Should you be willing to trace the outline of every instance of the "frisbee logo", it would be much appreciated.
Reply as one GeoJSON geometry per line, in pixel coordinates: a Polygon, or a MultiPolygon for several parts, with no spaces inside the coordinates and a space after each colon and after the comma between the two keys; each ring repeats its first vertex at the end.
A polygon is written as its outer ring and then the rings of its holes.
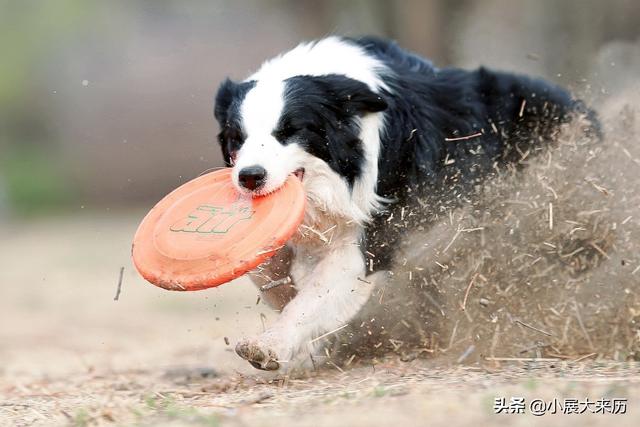
{"type": "Polygon", "coordinates": [[[240,222],[250,219],[255,212],[248,206],[235,203],[232,206],[224,207],[209,205],[200,205],[194,210],[187,215],[187,217],[182,219],[170,226],[170,231],[175,232],[206,234],[226,234],[236,225],[240,222]]]}

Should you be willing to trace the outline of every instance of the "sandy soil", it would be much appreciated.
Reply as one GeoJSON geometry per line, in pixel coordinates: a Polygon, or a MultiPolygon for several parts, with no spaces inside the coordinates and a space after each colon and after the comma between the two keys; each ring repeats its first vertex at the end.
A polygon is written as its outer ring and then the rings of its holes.
{"type": "Polygon", "coordinates": [[[468,366],[448,365],[438,360],[416,360],[404,363],[394,358],[372,364],[361,364],[344,371],[329,367],[301,376],[281,377],[258,372],[232,354],[233,343],[241,336],[258,330],[273,317],[263,303],[256,304],[257,292],[246,280],[196,293],[171,293],[145,283],[135,273],[129,259],[129,243],[140,213],[116,214],[105,212],[34,222],[3,223],[0,229],[0,314],[0,425],[17,425],[253,425],[307,426],[334,425],[533,425],[640,425],[640,368],[638,364],[589,361],[507,362],[468,366]],[[544,415],[494,414],[494,398],[522,397],[530,399],[628,398],[627,414],[544,415]],[[120,300],[114,301],[120,266],[126,267],[120,300]]]}

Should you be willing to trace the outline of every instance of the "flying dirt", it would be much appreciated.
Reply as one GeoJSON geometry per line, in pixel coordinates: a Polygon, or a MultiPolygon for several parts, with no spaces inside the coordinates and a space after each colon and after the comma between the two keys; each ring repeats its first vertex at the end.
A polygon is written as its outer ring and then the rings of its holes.
{"type": "Polygon", "coordinates": [[[348,364],[392,351],[400,354],[403,359],[444,357],[455,362],[500,361],[534,358],[570,359],[603,357],[619,361],[640,360],[640,212],[640,114],[634,106],[640,97],[636,90],[635,96],[626,95],[610,99],[599,108],[603,138],[584,131],[586,123],[582,116],[563,126],[550,144],[540,144],[541,148],[519,153],[526,168],[501,171],[491,184],[478,189],[472,203],[461,207],[436,211],[435,225],[423,227],[410,217],[420,213],[409,210],[389,220],[407,228],[407,238],[403,243],[403,254],[386,279],[377,284],[376,292],[366,308],[326,353],[328,358],[348,364]]]}

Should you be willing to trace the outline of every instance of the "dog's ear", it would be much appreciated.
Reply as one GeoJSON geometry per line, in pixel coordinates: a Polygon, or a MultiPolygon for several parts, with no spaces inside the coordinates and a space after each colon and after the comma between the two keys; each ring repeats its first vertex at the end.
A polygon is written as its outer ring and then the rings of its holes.
{"type": "Polygon", "coordinates": [[[239,90],[240,85],[227,78],[220,85],[216,94],[214,104],[214,116],[222,126],[226,121],[229,108],[239,90]]]}
{"type": "Polygon", "coordinates": [[[387,103],[382,96],[376,93],[372,90],[363,82],[340,75],[328,75],[317,77],[320,84],[324,86],[328,92],[328,97],[339,104],[344,112],[348,114],[360,114],[380,112],[387,108],[387,103]]]}

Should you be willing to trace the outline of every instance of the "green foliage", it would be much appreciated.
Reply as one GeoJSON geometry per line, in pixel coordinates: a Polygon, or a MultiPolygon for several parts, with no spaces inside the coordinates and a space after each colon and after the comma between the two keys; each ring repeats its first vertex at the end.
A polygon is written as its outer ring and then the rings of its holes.
{"type": "Polygon", "coordinates": [[[385,387],[380,385],[381,386],[376,386],[373,390],[373,396],[376,397],[383,397],[388,394],[388,391],[385,387]]]}
{"type": "Polygon", "coordinates": [[[50,153],[34,147],[18,147],[9,147],[0,159],[0,184],[4,184],[7,195],[9,206],[19,214],[35,215],[62,208],[72,200],[73,190],[68,177],[64,174],[62,162],[50,153]]]}
{"type": "Polygon", "coordinates": [[[34,70],[37,70],[38,62],[53,46],[60,38],[68,36],[80,27],[79,23],[86,17],[93,7],[93,2],[78,0],[39,1],[25,0],[0,0],[0,52],[2,52],[2,61],[0,61],[0,109],[19,99],[29,86],[34,70]]]}
{"type": "Polygon", "coordinates": [[[204,413],[195,408],[183,405],[178,403],[171,397],[163,398],[147,395],[142,398],[147,409],[143,411],[136,411],[143,418],[148,421],[150,416],[154,421],[163,420],[177,421],[195,425],[213,427],[217,427],[220,423],[219,416],[214,413],[204,413]],[[151,413],[148,412],[150,409],[151,413]]]}
{"type": "Polygon", "coordinates": [[[538,384],[535,378],[532,377],[532,378],[527,379],[523,385],[526,389],[530,391],[534,391],[537,389],[538,385],[538,384]]]}
{"type": "Polygon", "coordinates": [[[79,31],[91,25],[90,15],[96,10],[96,2],[79,0],[39,1],[31,0],[0,0],[0,51],[2,55],[0,62],[0,193],[5,193],[10,206],[20,214],[33,214],[60,207],[69,202],[72,193],[60,158],[55,156],[50,141],[52,135],[43,133],[36,127],[46,122],[42,110],[34,109],[33,100],[38,98],[38,82],[42,80],[42,68],[50,56],[56,54],[56,48],[67,39],[77,35],[79,31]]]}
{"type": "Polygon", "coordinates": [[[86,409],[80,408],[82,409],[77,410],[73,417],[71,421],[71,425],[75,427],[83,427],[88,426],[91,420],[91,417],[89,413],[86,409]]]}

